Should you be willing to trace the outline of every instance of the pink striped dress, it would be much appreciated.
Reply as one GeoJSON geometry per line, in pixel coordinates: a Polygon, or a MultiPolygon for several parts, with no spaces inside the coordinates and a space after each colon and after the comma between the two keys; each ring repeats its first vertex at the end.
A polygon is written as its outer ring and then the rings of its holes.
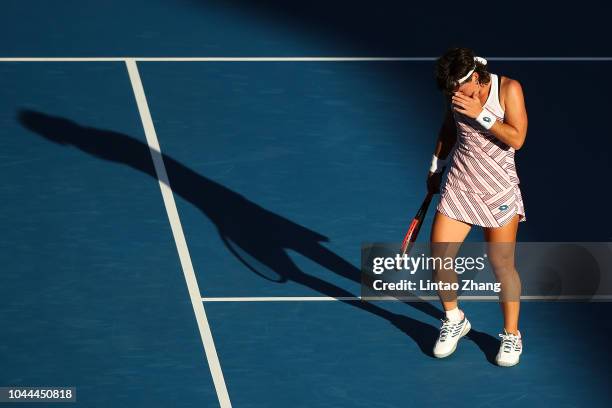
{"type": "MultiPolygon", "coordinates": [[[[485,129],[474,120],[454,111],[453,112],[457,128],[457,141],[452,153],[452,157],[445,182],[441,189],[441,197],[436,210],[449,217],[474,225],[485,227],[500,227],[506,224],[515,214],[519,214],[519,222],[526,221],[526,216],[514,160],[515,150],[498,139],[489,131],[485,129]]],[[[488,98],[484,106],[495,115],[498,121],[503,122],[504,112],[499,101],[499,76],[491,73],[491,86],[488,98]]]]}

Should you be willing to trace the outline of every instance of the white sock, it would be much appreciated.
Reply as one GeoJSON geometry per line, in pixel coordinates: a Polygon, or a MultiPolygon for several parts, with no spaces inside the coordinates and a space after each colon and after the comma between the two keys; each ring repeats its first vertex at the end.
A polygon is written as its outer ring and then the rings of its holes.
{"type": "Polygon", "coordinates": [[[458,307],[454,308],[454,309],[446,311],[446,317],[451,321],[459,321],[463,319],[463,313],[458,307]]]}
{"type": "MultiPolygon", "coordinates": [[[[519,330],[517,330],[517,334],[515,335],[519,338],[522,338],[521,334],[519,330]]],[[[504,327],[504,332],[507,334],[514,334],[509,332],[508,332],[504,327]]]]}

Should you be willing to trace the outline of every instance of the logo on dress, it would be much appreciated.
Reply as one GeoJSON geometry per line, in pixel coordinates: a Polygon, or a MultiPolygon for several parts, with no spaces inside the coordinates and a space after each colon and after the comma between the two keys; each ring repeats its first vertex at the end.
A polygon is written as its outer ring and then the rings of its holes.
{"type": "Polygon", "coordinates": [[[499,205],[499,210],[503,211],[508,209],[508,205],[501,205],[500,207],[499,205]]]}

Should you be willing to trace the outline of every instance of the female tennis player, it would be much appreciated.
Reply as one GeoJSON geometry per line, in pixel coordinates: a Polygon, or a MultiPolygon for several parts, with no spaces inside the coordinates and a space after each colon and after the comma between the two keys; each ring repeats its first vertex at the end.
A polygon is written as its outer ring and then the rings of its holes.
{"type": "MultiPolygon", "coordinates": [[[[438,254],[454,256],[473,225],[482,227],[487,244],[488,258],[502,289],[500,301],[503,314],[504,328],[496,361],[499,366],[512,366],[518,363],[522,350],[521,334],[518,328],[520,300],[520,280],[514,265],[514,251],[518,223],[527,220],[514,161],[515,151],[521,148],[526,138],[528,121],[521,84],[514,79],[488,72],[486,59],[475,56],[472,50],[465,48],[451,48],[436,61],[436,82],[448,101],[448,110],[439,134],[427,180],[428,192],[441,193],[431,232],[432,248],[437,248],[438,254]],[[441,187],[442,171],[449,164],[445,183],[441,187]],[[437,247],[434,243],[457,243],[437,247]]],[[[446,314],[434,350],[434,356],[441,358],[454,353],[460,338],[470,331],[470,323],[458,305],[456,293],[438,292],[446,314]]],[[[457,275],[451,271],[440,270],[435,272],[436,281],[457,282],[457,275]]]]}

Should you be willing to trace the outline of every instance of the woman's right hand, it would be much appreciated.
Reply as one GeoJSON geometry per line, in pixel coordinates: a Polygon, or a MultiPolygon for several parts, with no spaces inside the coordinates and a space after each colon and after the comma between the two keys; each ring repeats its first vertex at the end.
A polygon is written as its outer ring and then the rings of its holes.
{"type": "Polygon", "coordinates": [[[440,186],[443,172],[439,172],[435,173],[429,172],[426,183],[427,185],[427,190],[429,193],[436,194],[440,192],[440,186]]]}

